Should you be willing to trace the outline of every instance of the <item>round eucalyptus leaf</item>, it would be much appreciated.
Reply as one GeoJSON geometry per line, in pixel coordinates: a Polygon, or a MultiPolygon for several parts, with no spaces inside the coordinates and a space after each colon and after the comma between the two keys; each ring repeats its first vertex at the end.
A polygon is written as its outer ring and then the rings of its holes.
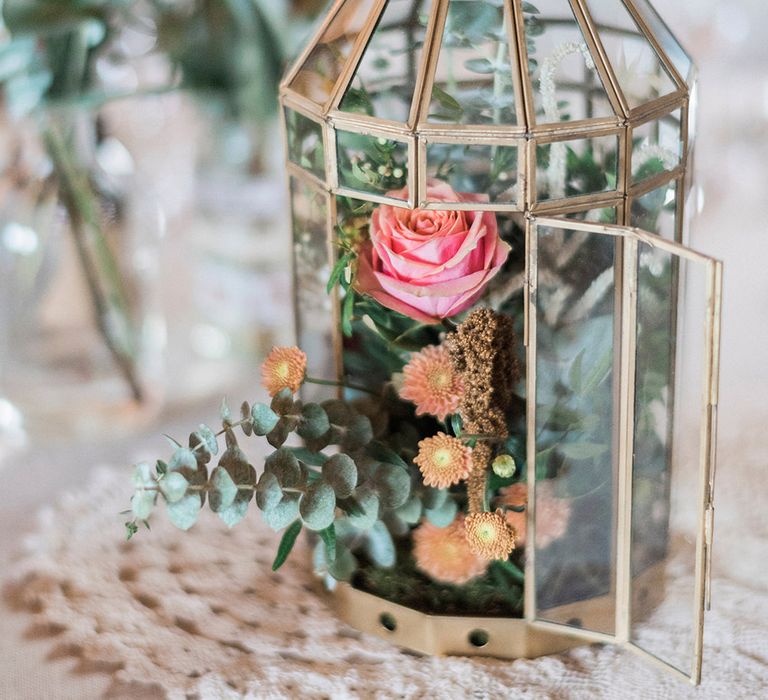
{"type": "Polygon", "coordinates": [[[233,527],[245,518],[248,509],[250,498],[243,495],[243,491],[240,490],[233,503],[228,507],[218,511],[218,516],[229,528],[233,527]]]}
{"type": "Polygon", "coordinates": [[[260,477],[256,491],[256,499],[258,507],[263,511],[268,511],[276,507],[282,498],[283,493],[277,478],[273,473],[264,471],[260,477]]]}
{"type": "Polygon", "coordinates": [[[198,517],[201,507],[201,498],[196,494],[187,494],[180,500],[175,503],[167,505],[167,514],[170,521],[178,528],[186,531],[194,525],[198,517]]]}
{"type": "Polygon", "coordinates": [[[395,563],[396,559],[395,550],[395,546],[390,533],[385,524],[381,521],[377,521],[368,531],[365,543],[365,550],[373,563],[377,566],[383,568],[391,568],[395,563]]]}
{"type": "Polygon", "coordinates": [[[317,531],[325,529],[334,521],[336,501],[334,490],[325,481],[318,481],[311,485],[300,501],[299,512],[304,523],[309,529],[317,531]]]}
{"type": "Polygon", "coordinates": [[[162,492],[168,503],[174,503],[180,500],[186,494],[189,484],[186,478],[180,472],[170,472],[157,483],[161,492],[162,492]]]}
{"type": "Polygon", "coordinates": [[[154,486],[155,482],[152,472],[152,468],[150,464],[146,462],[142,462],[135,466],[132,478],[134,486],[138,489],[150,486],[154,486]]]}
{"type": "Polygon", "coordinates": [[[331,399],[322,402],[321,406],[325,410],[331,424],[338,426],[347,426],[351,421],[354,415],[352,409],[343,401],[336,399],[331,399]]]}
{"type": "Polygon", "coordinates": [[[422,501],[425,509],[438,509],[443,505],[448,497],[448,489],[440,489],[432,487],[425,488],[422,498],[422,501]]]}
{"type": "Polygon", "coordinates": [[[275,426],[266,436],[270,445],[276,448],[281,448],[288,438],[294,427],[291,427],[289,419],[285,417],[281,417],[275,426]]]}
{"type": "Polygon", "coordinates": [[[385,464],[381,464],[374,475],[373,483],[379,494],[382,507],[394,509],[404,505],[410,496],[411,488],[411,478],[409,473],[401,467],[395,465],[385,464]]]}
{"type": "Polygon", "coordinates": [[[322,472],[323,478],[332,488],[338,498],[346,498],[350,496],[357,484],[358,474],[356,465],[352,458],[344,454],[337,454],[330,457],[322,466],[322,472]]]}
{"type": "Polygon", "coordinates": [[[294,400],[292,392],[288,388],[284,388],[273,397],[270,407],[274,412],[281,416],[294,413],[298,414],[301,409],[301,402],[294,400]]]}
{"type": "Polygon", "coordinates": [[[210,454],[215,455],[218,453],[218,441],[214,432],[211,428],[204,424],[201,424],[195,434],[195,435],[204,446],[210,454]]]}
{"type": "Polygon", "coordinates": [[[270,455],[265,462],[265,471],[272,473],[277,479],[282,488],[297,488],[303,485],[301,468],[297,457],[288,449],[284,448],[280,448],[270,455]]]}
{"type": "Polygon", "coordinates": [[[328,566],[328,574],[338,581],[350,581],[358,566],[358,561],[347,547],[338,546],[336,560],[328,566]]]}
{"type": "Polygon", "coordinates": [[[156,497],[156,492],[141,490],[137,490],[132,497],[131,502],[131,507],[132,513],[138,520],[147,520],[151,513],[155,503],[156,497]]]}
{"type": "Polygon", "coordinates": [[[455,502],[452,498],[448,498],[439,508],[425,510],[424,514],[428,521],[437,527],[444,528],[451,524],[455,518],[458,509],[455,502]]]}
{"type": "Polygon", "coordinates": [[[198,461],[193,451],[188,448],[180,447],[175,450],[168,464],[169,471],[177,471],[192,470],[197,470],[198,466],[198,461]]]}
{"type": "Polygon", "coordinates": [[[409,525],[414,525],[418,523],[421,518],[423,508],[422,505],[422,501],[415,495],[410,497],[407,502],[394,511],[396,515],[409,525]]]}
{"type": "Polygon", "coordinates": [[[301,420],[298,426],[297,431],[298,435],[306,440],[317,440],[326,434],[330,428],[330,422],[327,414],[321,406],[315,403],[308,403],[303,406],[301,414],[301,420]]]}
{"type": "Polygon", "coordinates": [[[360,415],[355,415],[349,424],[346,433],[342,442],[342,447],[348,451],[354,451],[363,447],[372,441],[373,437],[373,432],[370,420],[366,416],[360,415]]]}
{"type": "Polygon", "coordinates": [[[209,494],[209,505],[214,512],[218,512],[227,508],[232,505],[238,493],[237,486],[228,472],[225,468],[220,466],[213,470],[211,477],[210,484],[212,488],[209,494]]]}
{"type": "Polygon", "coordinates": [[[358,488],[354,495],[354,499],[361,511],[348,515],[348,522],[355,528],[361,530],[366,530],[372,527],[379,517],[380,505],[379,497],[376,492],[367,487],[358,488]]]}
{"type": "Polygon", "coordinates": [[[299,500],[300,494],[288,493],[283,495],[279,503],[268,511],[262,511],[262,517],[271,529],[278,531],[286,527],[295,521],[299,515],[299,500]]]}
{"type": "Polygon", "coordinates": [[[251,422],[254,433],[258,436],[264,436],[271,432],[275,427],[279,420],[279,416],[268,406],[264,404],[258,403],[251,408],[251,422]]]}

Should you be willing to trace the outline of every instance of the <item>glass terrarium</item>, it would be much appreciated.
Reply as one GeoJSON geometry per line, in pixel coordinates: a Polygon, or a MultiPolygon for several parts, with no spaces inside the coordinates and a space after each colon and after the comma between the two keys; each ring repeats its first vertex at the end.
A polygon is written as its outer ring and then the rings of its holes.
{"type": "MultiPolygon", "coordinates": [[[[292,212],[298,345],[308,354],[308,373],[343,385],[341,397],[364,405],[380,446],[367,467],[373,483],[378,463],[401,463],[412,479],[409,500],[379,498],[372,507],[363,472],[355,494],[360,512],[346,525],[336,523],[337,560],[327,562],[320,542],[314,566],[334,578],[339,610],[350,623],[428,653],[476,653],[503,657],[534,656],[593,641],[623,644],[698,683],[711,554],[721,278],[721,263],[686,247],[684,219],[690,174],[695,71],[691,60],[647,0],[337,0],[285,78],[281,88],[292,212]],[[513,537],[507,551],[494,550],[496,529],[513,537]],[[450,472],[463,457],[456,440],[473,452],[469,464],[450,472]],[[390,539],[367,537],[371,529],[387,530],[390,539]]],[[[313,384],[308,397],[333,411],[337,388],[313,384]]]]}

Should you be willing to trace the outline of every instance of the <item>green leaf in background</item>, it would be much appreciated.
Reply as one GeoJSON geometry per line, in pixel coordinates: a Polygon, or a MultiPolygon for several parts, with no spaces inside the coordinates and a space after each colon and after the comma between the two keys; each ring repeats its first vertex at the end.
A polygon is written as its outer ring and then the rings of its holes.
{"type": "Polygon", "coordinates": [[[334,524],[332,524],[328,527],[318,532],[324,546],[325,556],[325,561],[329,564],[333,564],[336,559],[337,549],[337,543],[336,532],[334,524]]]}
{"type": "Polygon", "coordinates": [[[412,496],[407,502],[398,508],[395,512],[396,515],[409,525],[414,525],[418,523],[421,518],[423,508],[422,507],[422,501],[416,496],[412,496]]]}
{"type": "Polygon", "coordinates": [[[280,542],[276,556],[272,566],[272,570],[276,571],[284,564],[293,548],[300,532],[302,528],[302,523],[297,520],[291,524],[285,532],[280,542]]]}
{"type": "Polygon", "coordinates": [[[424,514],[428,521],[437,527],[444,528],[451,524],[455,518],[458,510],[456,503],[452,498],[448,498],[442,505],[436,508],[425,510],[424,514]]]}
{"type": "Polygon", "coordinates": [[[395,565],[396,561],[395,546],[389,531],[383,522],[377,521],[367,533],[365,544],[365,550],[368,555],[375,565],[384,568],[390,568],[395,565]]]}
{"type": "Polygon", "coordinates": [[[408,471],[399,466],[387,464],[381,464],[375,473],[373,482],[378,492],[381,504],[384,508],[391,509],[397,508],[405,504],[410,495],[411,487],[411,477],[408,471]]]}
{"type": "Polygon", "coordinates": [[[369,444],[366,450],[367,454],[374,459],[383,463],[399,466],[406,470],[408,469],[408,465],[399,455],[390,448],[378,441],[374,441],[369,444]]]}
{"type": "Polygon", "coordinates": [[[557,449],[570,459],[577,460],[582,460],[593,459],[601,456],[607,452],[609,448],[607,444],[584,442],[574,442],[572,443],[562,443],[557,445],[557,449]]]}
{"type": "Polygon", "coordinates": [[[348,515],[348,522],[355,528],[361,530],[366,530],[373,527],[374,523],[379,519],[380,505],[378,494],[368,487],[360,487],[354,495],[354,501],[359,507],[359,511],[354,514],[350,512],[348,515]]]}

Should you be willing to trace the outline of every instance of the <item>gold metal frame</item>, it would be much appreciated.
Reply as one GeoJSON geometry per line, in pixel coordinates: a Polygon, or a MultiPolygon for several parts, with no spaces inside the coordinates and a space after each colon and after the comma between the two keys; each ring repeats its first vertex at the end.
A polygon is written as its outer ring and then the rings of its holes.
{"type": "MultiPolygon", "coordinates": [[[[691,76],[681,76],[633,0],[621,0],[673,82],[674,91],[632,109],[622,89],[586,0],[567,0],[577,27],[581,31],[614,114],[607,117],[549,124],[537,122],[533,86],[529,72],[525,24],[521,0],[505,0],[504,7],[517,125],[444,124],[427,121],[450,0],[432,0],[408,118],[402,123],[339,109],[388,1],[374,0],[326,102],[318,105],[291,88],[292,83],[334,17],[349,0],[336,0],[314,37],[286,75],[280,89],[281,104],[322,125],[326,168],[324,181],[290,162],[286,175],[327,193],[329,256],[333,263],[336,220],[336,195],[402,207],[485,210],[522,214],[526,221],[525,329],[524,340],[528,361],[526,382],[529,465],[536,448],[536,361],[537,226],[545,226],[611,236],[616,239],[617,389],[616,412],[617,539],[615,545],[616,574],[614,634],[592,632],[542,620],[538,618],[534,580],[536,569],[535,547],[529,547],[525,564],[525,612],[523,621],[435,617],[394,605],[342,585],[337,589],[341,615],[363,628],[427,653],[473,653],[507,657],[533,655],[560,650],[580,641],[617,643],[667,668],[672,668],[630,643],[632,602],[630,561],[633,430],[634,413],[638,246],[641,242],[706,266],[709,283],[706,377],[707,396],[703,399],[699,494],[699,527],[696,561],[695,651],[690,675],[671,669],[696,684],[701,674],[702,618],[710,593],[717,386],[722,285],[722,264],[682,246],[686,179],[689,173],[691,76]],[[432,143],[501,146],[518,148],[518,200],[504,203],[445,204],[427,201],[427,146],[432,143]],[[554,200],[536,201],[537,145],[614,135],[618,138],[616,190],[554,200]],[[408,144],[408,201],[343,186],[338,182],[337,133],[346,131],[408,144]],[[679,109],[681,113],[681,161],[675,168],[633,184],[632,180],[632,142],[636,128],[679,109]],[[631,227],[632,205],[640,196],[675,181],[677,203],[674,242],[631,227]],[[467,646],[467,629],[490,627],[522,653],[467,646]],[[616,208],[616,225],[604,225],[559,218],[605,207],[616,208]],[[372,613],[393,610],[405,623],[398,633],[385,632],[372,613]]],[[[535,470],[529,469],[528,540],[535,543],[535,470]]],[[[338,371],[341,376],[341,338],[337,307],[334,313],[334,340],[338,371]]],[[[287,145],[288,133],[283,128],[283,141],[287,145]]]]}
{"type": "MultiPolygon", "coordinates": [[[[578,637],[586,641],[613,642],[630,649],[695,684],[700,683],[703,639],[703,617],[711,592],[711,553],[713,532],[720,333],[720,317],[722,305],[722,262],[648,232],[623,226],[593,224],[556,218],[529,218],[526,235],[528,255],[526,295],[527,391],[528,464],[536,463],[536,407],[537,309],[536,305],[538,266],[537,240],[538,226],[617,237],[623,241],[620,321],[621,329],[618,373],[620,377],[618,436],[618,505],[616,564],[616,605],[615,636],[582,629],[563,629],[563,625],[539,620],[535,586],[525,585],[525,618],[531,625],[578,637]],[[694,648],[690,674],[682,672],[635,645],[631,640],[631,574],[632,494],[635,378],[638,246],[641,242],[677,258],[704,265],[707,276],[707,311],[704,332],[705,361],[701,410],[699,471],[697,492],[698,516],[693,624],[694,648]]],[[[528,470],[528,529],[530,541],[535,541],[536,513],[536,470],[528,470]]],[[[535,548],[529,548],[526,561],[526,582],[534,581],[536,575],[535,548]]]]}

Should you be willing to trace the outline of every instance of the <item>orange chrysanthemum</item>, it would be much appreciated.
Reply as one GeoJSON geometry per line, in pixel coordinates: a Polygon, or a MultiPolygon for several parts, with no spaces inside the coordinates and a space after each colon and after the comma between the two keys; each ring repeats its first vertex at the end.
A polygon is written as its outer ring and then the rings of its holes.
{"type": "MultiPolygon", "coordinates": [[[[567,531],[571,513],[571,506],[569,500],[554,496],[553,484],[548,481],[537,482],[536,527],[536,548],[543,549],[550,545],[553,541],[562,537],[567,531]]],[[[501,489],[498,504],[516,507],[526,506],[528,499],[527,486],[523,483],[518,483],[509,487],[501,489]]],[[[515,529],[517,536],[517,546],[523,546],[526,540],[527,524],[527,512],[507,511],[506,516],[507,522],[515,529]]]]}
{"type": "Polygon", "coordinates": [[[488,563],[470,550],[465,533],[464,517],[460,514],[451,524],[444,528],[440,528],[425,520],[413,532],[413,554],[418,568],[437,582],[461,585],[485,573],[488,563]]]}
{"type": "Polygon", "coordinates": [[[296,393],[304,380],[307,362],[307,355],[297,347],[274,347],[261,366],[262,378],[262,383],[272,397],[287,387],[292,393],[296,393]]]}
{"type": "Polygon", "coordinates": [[[466,517],[465,526],[468,544],[471,550],[479,556],[487,560],[506,560],[515,548],[515,531],[507,521],[503,513],[500,509],[493,513],[487,512],[470,514],[466,517]]]}
{"type": "Polygon", "coordinates": [[[445,488],[458,483],[468,477],[472,464],[472,450],[457,438],[439,432],[434,436],[423,440],[418,443],[419,451],[413,461],[418,465],[422,475],[424,484],[438,488],[445,488]]]}
{"type": "Polygon", "coordinates": [[[446,349],[441,346],[428,346],[413,355],[403,371],[403,384],[399,394],[402,398],[413,402],[416,406],[417,414],[427,413],[435,416],[441,420],[458,409],[463,393],[463,381],[460,374],[455,369],[446,349]]]}

